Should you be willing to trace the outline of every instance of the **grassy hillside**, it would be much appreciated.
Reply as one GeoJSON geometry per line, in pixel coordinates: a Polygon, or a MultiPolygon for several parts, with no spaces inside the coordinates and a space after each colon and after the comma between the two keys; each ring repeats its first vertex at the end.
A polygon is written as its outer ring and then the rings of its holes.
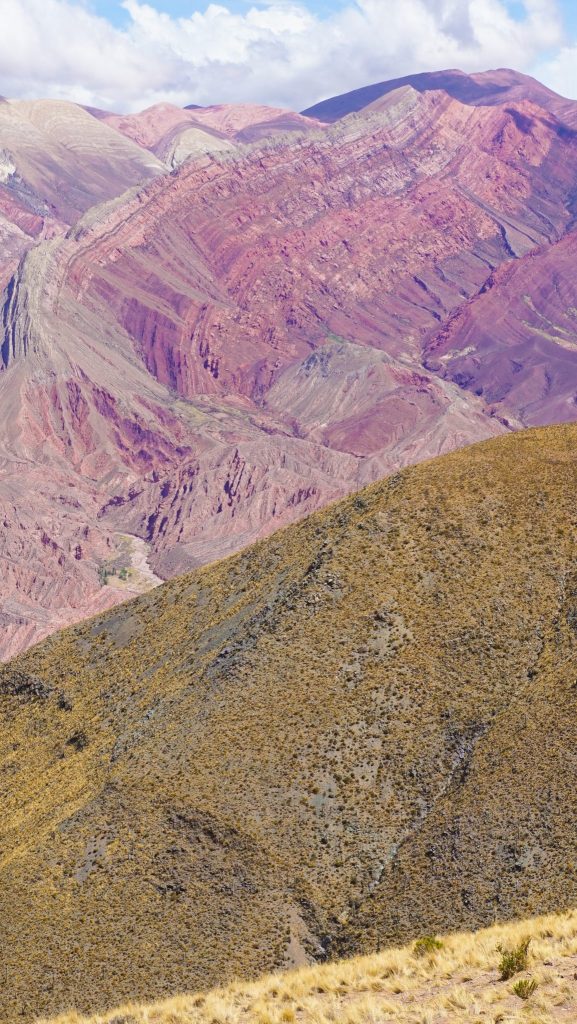
{"type": "Polygon", "coordinates": [[[577,905],[577,860],[575,855],[577,715],[577,425],[509,435],[403,472],[225,561],[168,583],[135,601],[55,637],[0,670],[0,702],[0,956],[10,982],[0,988],[0,1019],[24,1021],[74,1006],[84,1013],[132,999],[146,1000],[331,956],[367,952],[427,932],[466,928],[577,905]]]}
{"type": "Polygon", "coordinates": [[[297,1021],[307,1024],[433,1024],[479,1024],[483,1021],[532,1024],[569,1024],[577,1019],[577,915],[574,911],[560,916],[550,916],[493,927],[476,933],[458,933],[441,938],[431,937],[437,945],[430,950],[425,936],[408,947],[266,977],[251,984],[234,983],[224,989],[175,997],[155,1005],[129,1005],[85,1019],[72,1012],[44,1024],[290,1024],[297,1021]],[[505,979],[503,955],[521,950],[529,938],[526,963],[517,964],[521,969],[505,979]]]}

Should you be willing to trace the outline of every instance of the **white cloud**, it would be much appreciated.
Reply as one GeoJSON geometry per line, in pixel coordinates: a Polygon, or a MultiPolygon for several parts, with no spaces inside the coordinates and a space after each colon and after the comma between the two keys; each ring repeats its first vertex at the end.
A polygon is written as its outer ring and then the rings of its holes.
{"type": "MultiPolygon", "coordinates": [[[[258,102],[301,109],[324,97],[384,79],[418,71],[458,67],[470,72],[503,65],[530,72],[549,53],[557,51],[562,62],[563,35],[556,0],[525,0],[523,17],[512,18],[506,0],[354,0],[333,14],[320,18],[300,2],[260,3],[239,14],[216,2],[186,18],[174,18],[138,0],[124,0],[130,20],[126,29],[117,29],[81,4],[62,0],[0,0],[0,93],[23,97],[54,96],[114,109],[135,110],[162,100],[175,103],[258,102]]],[[[559,69],[559,79],[566,83],[568,74],[559,69]]]]}
{"type": "Polygon", "coordinates": [[[572,98],[577,98],[577,45],[564,46],[554,55],[542,61],[535,69],[536,76],[554,90],[562,95],[572,98]]]}

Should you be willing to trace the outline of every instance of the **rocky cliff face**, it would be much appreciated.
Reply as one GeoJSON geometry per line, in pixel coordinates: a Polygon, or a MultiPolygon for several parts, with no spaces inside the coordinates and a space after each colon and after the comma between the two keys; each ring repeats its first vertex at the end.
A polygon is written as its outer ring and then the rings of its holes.
{"type": "Polygon", "coordinates": [[[575,361],[571,275],[577,148],[574,132],[533,101],[470,105],[437,88],[420,92],[407,84],[381,96],[375,106],[328,126],[276,111],[221,108],[183,111],[161,108],[108,125],[104,114],[80,112],[97,127],[145,156],[194,129],[226,148],[192,157],[169,174],[152,167],[153,180],[77,217],[73,228],[33,247],[3,293],[0,385],[2,494],[10,496],[3,556],[16,622],[5,629],[0,654],[12,653],[52,628],[126,596],[126,588],[101,586],[102,566],[118,559],[127,533],[146,541],[153,569],[164,577],[231,552],[325,503],[403,465],[526,424],[573,418],[575,361]],[[13,524],[21,510],[27,516],[19,559],[13,556],[13,524]],[[20,567],[24,561],[43,567],[48,585],[40,589],[20,567]],[[44,531],[63,549],[67,563],[53,559],[42,539],[44,531]]]}

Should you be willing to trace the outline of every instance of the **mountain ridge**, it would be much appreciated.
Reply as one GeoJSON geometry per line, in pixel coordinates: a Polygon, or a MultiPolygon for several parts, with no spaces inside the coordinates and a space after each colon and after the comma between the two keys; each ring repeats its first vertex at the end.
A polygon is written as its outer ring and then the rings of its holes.
{"type": "Polygon", "coordinates": [[[388,93],[405,85],[424,92],[440,89],[462,102],[474,105],[492,105],[524,99],[529,99],[553,114],[573,128],[577,127],[577,110],[575,101],[562,97],[533,78],[508,68],[502,68],[484,72],[467,74],[457,69],[434,72],[422,72],[370,85],[321,101],[302,111],[303,116],[318,117],[329,122],[378,103],[388,93]]]}

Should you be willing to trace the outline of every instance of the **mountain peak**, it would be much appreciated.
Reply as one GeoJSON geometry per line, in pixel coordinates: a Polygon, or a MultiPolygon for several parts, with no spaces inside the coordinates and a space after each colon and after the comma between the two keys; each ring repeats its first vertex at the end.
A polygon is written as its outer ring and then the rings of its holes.
{"type": "Polygon", "coordinates": [[[418,91],[443,90],[459,102],[475,105],[494,105],[525,98],[529,99],[572,124],[577,125],[577,105],[561,97],[531,77],[510,69],[504,68],[477,73],[467,74],[458,69],[418,73],[360,88],[348,93],[322,101],[304,110],[303,114],[327,122],[332,122],[352,112],[361,110],[388,93],[408,84],[418,91]]]}

